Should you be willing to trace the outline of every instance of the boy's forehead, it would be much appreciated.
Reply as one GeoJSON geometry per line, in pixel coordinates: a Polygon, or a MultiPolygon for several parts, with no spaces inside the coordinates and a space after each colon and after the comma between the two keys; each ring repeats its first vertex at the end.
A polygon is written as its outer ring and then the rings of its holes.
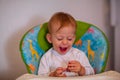
{"type": "Polygon", "coordinates": [[[70,30],[66,28],[67,29],[62,28],[62,29],[52,32],[53,35],[58,36],[74,36],[75,34],[75,30],[74,29],[70,29],[70,30]]]}
{"type": "Polygon", "coordinates": [[[58,32],[56,31],[61,27],[57,25],[54,25],[51,27],[52,33],[54,32],[58,32]]]}
{"type": "Polygon", "coordinates": [[[76,28],[71,25],[70,24],[66,25],[55,24],[51,27],[52,33],[57,32],[62,29],[66,28],[66,27],[70,28],[69,27],[73,28],[73,30],[76,28]]]}
{"type": "Polygon", "coordinates": [[[60,33],[55,33],[57,34],[53,34],[57,37],[61,37],[65,36],[72,37],[76,35],[72,33],[68,34],[60,33]]]}

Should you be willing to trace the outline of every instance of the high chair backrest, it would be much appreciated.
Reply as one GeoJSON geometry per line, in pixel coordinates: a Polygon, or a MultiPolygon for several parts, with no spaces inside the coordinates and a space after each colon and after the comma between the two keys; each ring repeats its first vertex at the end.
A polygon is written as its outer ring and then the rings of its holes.
{"type": "MultiPolygon", "coordinates": [[[[79,21],[76,21],[77,25],[76,39],[74,45],[72,46],[81,50],[85,53],[88,58],[91,65],[94,69],[95,73],[100,73],[104,71],[106,66],[108,56],[109,48],[109,44],[107,38],[103,32],[97,27],[91,24],[79,21]]],[[[36,74],[37,74],[40,60],[42,56],[51,46],[52,48],[51,44],[48,43],[46,39],[46,33],[48,32],[47,27],[47,22],[42,25],[39,25],[34,27],[25,33],[22,39],[21,40],[20,45],[20,49],[22,57],[23,60],[29,73],[36,74]]]]}

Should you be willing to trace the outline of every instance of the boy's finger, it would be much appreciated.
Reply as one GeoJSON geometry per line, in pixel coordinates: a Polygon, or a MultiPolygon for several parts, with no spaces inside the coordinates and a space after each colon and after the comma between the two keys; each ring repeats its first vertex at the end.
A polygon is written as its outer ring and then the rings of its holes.
{"type": "Polygon", "coordinates": [[[66,75],[64,74],[61,74],[57,76],[61,77],[66,77],[66,75]]]}
{"type": "Polygon", "coordinates": [[[61,70],[62,72],[67,70],[67,68],[63,68],[59,67],[58,69],[57,67],[57,70],[61,70]]]}
{"type": "Polygon", "coordinates": [[[64,71],[65,71],[68,69],[66,68],[61,69],[64,71]]]}
{"type": "Polygon", "coordinates": [[[75,67],[75,64],[68,64],[68,67],[75,67]]]}

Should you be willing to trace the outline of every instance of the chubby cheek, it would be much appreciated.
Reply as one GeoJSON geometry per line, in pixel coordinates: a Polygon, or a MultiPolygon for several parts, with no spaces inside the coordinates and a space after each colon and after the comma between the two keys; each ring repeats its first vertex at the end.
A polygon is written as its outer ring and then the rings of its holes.
{"type": "Polygon", "coordinates": [[[58,49],[60,45],[61,44],[56,41],[53,41],[53,45],[54,49],[58,49]]]}

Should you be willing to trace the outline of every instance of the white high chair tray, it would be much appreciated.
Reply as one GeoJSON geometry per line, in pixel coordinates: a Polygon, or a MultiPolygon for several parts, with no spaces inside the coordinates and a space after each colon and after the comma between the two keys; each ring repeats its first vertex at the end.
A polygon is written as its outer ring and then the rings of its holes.
{"type": "Polygon", "coordinates": [[[45,77],[39,76],[32,74],[24,74],[16,79],[17,80],[120,80],[120,73],[119,73],[115,71],[107,71],[99,74],[86,76],[72,77],[45,77]]]}

